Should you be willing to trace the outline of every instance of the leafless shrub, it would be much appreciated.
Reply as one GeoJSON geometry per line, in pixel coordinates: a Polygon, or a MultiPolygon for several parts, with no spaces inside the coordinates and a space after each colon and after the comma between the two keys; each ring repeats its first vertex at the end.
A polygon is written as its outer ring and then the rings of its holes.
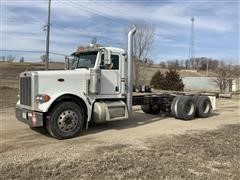
{"type": "Polygon", "coordinates": [[[236,66],[228,64],[223,63],[225,62],[220,62],[218,68],[217,67],[215,71],[216,75],[216,79],[215,77],[213,80],[219,88],[220,92],[221,93],[225,93],[226,88],[229,86],[233,78],[239,78],[240,74],[240,71],[239,66],[236,65],[236,66]]]}
{"type": "Polygon", "coordinates": [[[135,23],[137,30],[136,34],[134,38],[134,44],[133,53],[135,61],[134,62],[135,80],[135,84],[138,85],[139,85],[140,69],[141,63],[145,63],[145,65],[149,63],[151,64],[152,63],[148,57],[150,51],[151,51],[154,40],[155,32],[155,28],[142,21],[139,21],[135,23]],[[144,61],[147,60],[146,62],[144,61]]]}

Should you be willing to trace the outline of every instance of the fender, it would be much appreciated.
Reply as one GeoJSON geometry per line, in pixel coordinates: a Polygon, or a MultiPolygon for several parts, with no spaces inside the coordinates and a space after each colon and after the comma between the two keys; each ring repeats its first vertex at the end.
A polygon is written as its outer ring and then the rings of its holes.
{"type": "Polygon", "coordinates": [[[69,100],[73,101],[78,104],[81,105],[86,113],[87,118],[85,123],[86,131],[88,128],[88,124],[91,119],[92,115],[92,110],[95,99],[93,99],[89,98],[84,92],[84,96],[83,97],[79,97],[79,96],[73,94],[67,93],[68,94],[64,94],[56,98],[46,110],[48,110],[45,112],[50,112],[53,107],[57,104],[61,102],[69,100]]]}

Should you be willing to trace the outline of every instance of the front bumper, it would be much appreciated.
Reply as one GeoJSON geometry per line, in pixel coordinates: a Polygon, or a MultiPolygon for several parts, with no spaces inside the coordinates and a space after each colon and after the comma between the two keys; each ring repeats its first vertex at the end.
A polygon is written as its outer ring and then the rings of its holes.
{"type": "Polygon", "coordinates": [[[23,122],[27,124],[31,127],[42,127],[43,125],[43,113],[39,112],[26,109],[20,108],[21,107],[16,107],[15,111],[15,115],[18,120],[23,122]]]}

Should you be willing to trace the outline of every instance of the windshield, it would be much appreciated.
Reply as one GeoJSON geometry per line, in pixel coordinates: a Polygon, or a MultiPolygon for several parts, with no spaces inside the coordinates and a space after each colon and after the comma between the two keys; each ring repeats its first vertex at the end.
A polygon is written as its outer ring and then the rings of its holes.
{"type": "Polygon", "coordinates": [[[73,58],[72,65],[72,69],[83,68],[93,68],[95,65],[96,60],[98,51],[93,51],[91,52],[87,52],[76,54],[71,57],[73,58]]]}

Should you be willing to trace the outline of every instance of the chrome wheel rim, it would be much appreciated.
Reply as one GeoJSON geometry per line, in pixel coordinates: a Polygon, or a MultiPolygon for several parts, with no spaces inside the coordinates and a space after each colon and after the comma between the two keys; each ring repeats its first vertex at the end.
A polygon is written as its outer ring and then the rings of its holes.
{"type": "Polygon", "coordinates": [[[64,132],[70,132],[74,130],[77,126],[78,119],[77,115],[74,111],[70,110],[66,110],[64,111],[60,114],[58,118],[58,123],[57,121],[59,129],[64,132]]]}

